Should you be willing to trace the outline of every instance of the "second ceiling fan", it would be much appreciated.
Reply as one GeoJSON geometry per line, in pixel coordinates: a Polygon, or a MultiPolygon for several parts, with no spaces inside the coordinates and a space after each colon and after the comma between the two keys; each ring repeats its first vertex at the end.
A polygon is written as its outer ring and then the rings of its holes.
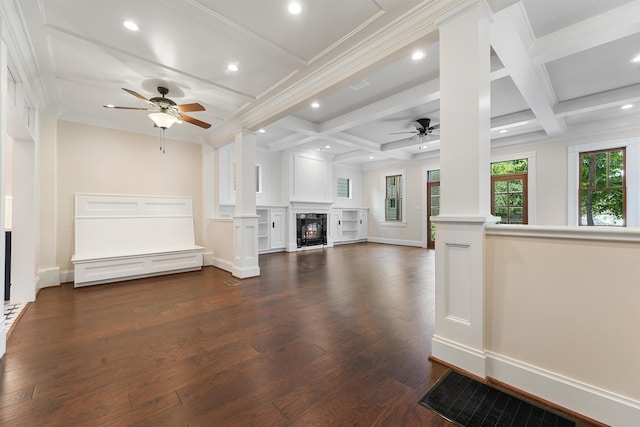
{"type": "Polygon", "coordinates": [[[413,122],[416,129],[415,131],[395,132],[390,134],[415,134],[418,139],[422,140],[426,136],[440,129],[440,125],[438,124],[431,126],[430,127],[431,119],[427,118],[420,118],[413,122]]]}

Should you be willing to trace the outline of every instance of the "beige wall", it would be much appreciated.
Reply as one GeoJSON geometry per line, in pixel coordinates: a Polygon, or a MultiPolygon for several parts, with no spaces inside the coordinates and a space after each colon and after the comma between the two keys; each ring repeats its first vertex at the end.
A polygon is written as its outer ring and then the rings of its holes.
{"type": "Polygon", "coordinates": [[[368,237],[373,240],[378,239],[392,243],[401,243],[411,244],[420,243],[423,238],[423,229],[426,230],[426,217],[424,204],[426,199],[426,170],[439,168],[436,161],[421,163],[413,163],[372,170],[363,170],[362,183],[362,206],[369,208],[368,237]],[[384,220],[385,178],[388,172],[395,172],[403,169],[406,173],[405,196],[407,200],[404,218],[405,224],[383,224],[384,220]]]}
{"type": "Polygon", "coordinates": [[[74,252],[74,193],[81,193],[165,196],[187,196],[193,198],[196,244],[203,244],[202,232],[201,173],[201,145],[166,139],[166,154],[159,151],[160,137],[153,137],[59,120],[57,138],[57,263],[62,271],[73,269],[70,259],[74,252]]]}
{"type": "Polygon", "coordinates": [[[637,336],[640,314],[640,242],[621,242],[615,243],[603,241],[503,236],[486,236],[486,346],[487,350],[552,373],[640,401],[640,341],[637,336]]]}

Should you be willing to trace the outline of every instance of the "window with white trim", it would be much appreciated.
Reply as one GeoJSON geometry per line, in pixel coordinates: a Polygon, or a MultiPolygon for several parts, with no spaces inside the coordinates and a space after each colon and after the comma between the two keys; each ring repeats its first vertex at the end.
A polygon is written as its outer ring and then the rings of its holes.
{"type": "Polygon", "coordinates": [[[403,222],[406,203],[404,196],[404,191],[406,184],[405,175],[404,171],[399,171],[397,172],[389,172],[385,174],[384,186],[385,190],[385,197],[384,208],[385,222],[403,222]]]}
{"type": "Polygon", "coordinates": [[[628,138],[569,146],[568,151],[567,224],[573,226],[590,224],[588,210],[592,209],[591,216],[593,225],[614,225],[632,227],[640,227],[640,137],[628,138]],[[617,205],[607,210],[598,198],[608,199],[617,205]],[[594,203],[603,205],[593,207],[594,203]],[[591,200],[589,200],[589,191],[591,191],[591,200]],[[602,192],[609,192],[608,197],[602,192]]]}
{"type": "Polygon", "coordinates": [[[348,178],[338,177],[336,181],[336,197],[350,199],[352,196],[351,180],[348,178]]]}

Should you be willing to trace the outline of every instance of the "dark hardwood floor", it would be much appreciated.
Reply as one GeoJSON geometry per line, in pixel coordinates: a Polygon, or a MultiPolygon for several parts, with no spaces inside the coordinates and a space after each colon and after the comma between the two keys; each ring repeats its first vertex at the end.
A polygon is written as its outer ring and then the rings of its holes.
{"type": "Polygon", "coordinates": [[[300,252],[260,256],[261,277],[242,280],[236,287],[224,283],[232,278],[229,273],[211,267],[195,272],[76,289],[70,284],[41,290],[35,303],[30,304],[9,338],[7,353],[0,363],[0,424],[11,426],[45,426],[145,425],[154,426],[452,426],[416,402],[447,369],[428,360],[434,324],[434,252],[423,249],[366,243],[300,252]]]}

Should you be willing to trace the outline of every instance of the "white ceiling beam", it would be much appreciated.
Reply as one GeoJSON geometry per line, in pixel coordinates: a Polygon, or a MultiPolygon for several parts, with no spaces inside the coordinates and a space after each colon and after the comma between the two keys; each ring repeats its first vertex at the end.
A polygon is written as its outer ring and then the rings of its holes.
{"type": "Polygon", "coordinates": [[[394,114],[422,104],[436,100],[440,98],[439,87],[439,79],[434,79],[383,99],[358,109],[354,110],[330,120],[323,122],[320,126],[321,132],[338,132],[394,114]]]}
{"type": "Polygon", "coordinates": [[[271,125],[272,126],[289,130],[294,132],[301,133],[307,135],[314,135],[319,134],[320,130],[317,124],[313,123],[295,116],[290,115],[283,118],[276,122],[271,125]]]}
{"type": "Polygon", "coordinates": [[[491,44],[508,71],[514,83],[548,135],[552,136],[562,134],[566,128],[564,120],[555,116],[553,107],[557,102],[557,97],[554,92],[548,75],[544,66],[534,64],[529,55],[529,49],[534,39],[533,33],[523,3],[517,3],[494,14],[494,20],[491,25],[491,44]]]}
{"type": "Polygon", "coordinates": [[[361,150],[355,150],[353,151],[352,151],[336,155],[334,158],[334,163],[346,162],[363,157],[366,157],[371,156],[371,153],[361,150]]]}
{"type": "Polygon", "coordinates": [[[558,103],[555,108],[555,114],[560,117],[564,117],[603,109],[640,101],[640,84],[636,85],[620,88],[609,91],[569,100],[558,103]]]}
{"type": "Polygon", "coordinates": [[[491,119],[491,130],[509,129],[510,128],[525,125],[537,120],[535,116],[531,110],[522,111],[497,117],[491,119]]]}
{"type": "Polygon", "coordinates": [[[624,5],[542,37],[534,41],[531,47],[530,55],[534,63],[540,65],[589,49],[593,48],[618,39],[635,34],[640,33],[640,0],[635,0],[624,5]]]}

